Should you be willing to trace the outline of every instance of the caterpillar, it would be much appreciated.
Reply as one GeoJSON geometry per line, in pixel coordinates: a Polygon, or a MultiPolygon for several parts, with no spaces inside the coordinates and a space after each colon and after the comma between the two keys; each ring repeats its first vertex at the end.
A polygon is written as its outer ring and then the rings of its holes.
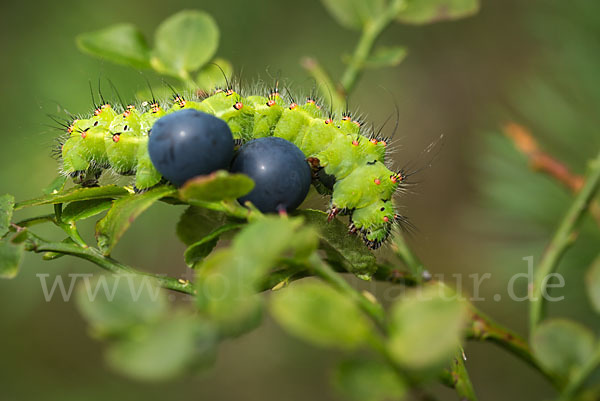
{"type": "Polygon", "coordinates": [[[360,234],[368,248],[377,249],[388,237],[394,224],[406,224],[408,219],[397,213],[393,198],[395,192],[405,187],[407,174],[402,170],[393,172],[386,165],[387,139],[380,137],[346,111],[337,118],[320,106],[314,96],[310,96],[301,104],[283,96],[276,85],[262,95],[243,95],[229,85],[225,88],[217,88],[210,94],[195,95],[188,98],[174,92],[172,102],[159,102],[153,99],[138,106],[114,106],[103,100],[101,105],[95,105],[91,117],[75,119],[68,124],[66,137],[62,140],[59,152],[63,171],[81,185],[94,185],[104,170],[109,169],[121,175],[134,175],[136,190],[145,190],[161,182],[162,177],[154,167],[148,154],[147,145],[155,121],[164,115],[183,109],[194,109],[216,116],[227,123],[237,144],[242,144],[252,139],[271,136],[280,137],[293,143],[303,152],[313,172],[313,184],[319,193],[331,196],[328,214],[329,221],[339,215],[349,215],[349,234],[360,234]]]}

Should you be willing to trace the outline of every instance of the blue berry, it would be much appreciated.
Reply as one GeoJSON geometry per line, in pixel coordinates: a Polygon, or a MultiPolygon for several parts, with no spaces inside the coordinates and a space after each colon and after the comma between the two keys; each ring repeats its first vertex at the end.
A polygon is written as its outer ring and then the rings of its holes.
{"type": "Polygon", "coordinates": [[[306,197],[311,183],[311,170],[301,150],[291,142],[278,137],[267,137],[253,140],[243,145],[234,159],[231,170],[234,172],[243,173],[251,177],[255,183],[254,189],[247,195],[237,200],[243,203],[249,200],[261,211],[265,213],[272,212],[291,211],[298,207],[306,197]]]}
{"type": "Polygon", "coordinates": [[[184,109],[167,115],[157,120],[152,127],[148,143],[149,155],[153,164],[160,174],[175,185],[180,186],[189,179],[199,175],[205,175],[220,169],[227,169],[233,157],[234,144],[231,130],[224,121],[212,115],[192,109],[184,109]]]}

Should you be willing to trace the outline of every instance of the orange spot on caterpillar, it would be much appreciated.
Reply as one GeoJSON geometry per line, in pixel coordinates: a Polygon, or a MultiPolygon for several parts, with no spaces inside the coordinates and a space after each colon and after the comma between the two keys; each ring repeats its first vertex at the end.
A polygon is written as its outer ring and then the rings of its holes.
{"type": "Polygon", "coordinates": [[[177,105],[181,108],[185,107],[186,102],[184,98],[179,95],[176,95],[174,98],[174,103],[179,104],[177,105]]]}
{"type": "Polygon", "coordinates": [[[389,220],[390,219],[386,216],[384,216],[383,219],[383,221],[387,223],[389,220]]]}
{"type": "Polygon", "coordinates": [[[244,105],[240,102],[236,102],[233,106],[236,110],[240,110],[243,106],[244,105]]]}
{"type": "Polygon", "coordinates": [[[378,141],[376,138],[373,138],[369,141],[375,145],[379,142],[378,141]]]}
{"type": "Polygon", "coordinates": [[[353,146],[358,146],[359,144],[359,142],[357,140],[353,140],[352,143],[353,146]]]}
{"type": "Polygon", "coordinates": [[[377,185],[380,185],[381,183],[382,182],[378,179],[374,179],[374,183],[377,185]]]}
{"type": "Polygon", "coordinates": [[[84,139],[85,139],[87,135],[86,131],[84,131],[81,133],[81,137],[84,139]]]}
{"type": "Polygon", "coordinates": [[[232,89],[227,89],[226,93],[225,91],[226,96],[230,96],[234,93],[232,89]]]}
{"type": "Polygon", "coordinates": [[[387,142],[385,141],[381,141],[378,143],[381,143],[383,147],[387,146],[387,142]]]}
{"type": "Polygon", "coordinates": [[[102,110],[99,108],[98,108],[94,110],[94,116],[99,116],[102,110]]]}
{"type": "Polygon", "coordinates": [[[404,180],[404,177],[401,172],[399,172],[390,176],[390,181],[391,179],[392,183],[400,182],[404,180]]]}
{"type": "Polygon", "coordinates": [[[325,122],[324,120],[325,124],[330,124],[334,121],[330,118],[326,119],[325,122]]]}
{"type": "Polygon", "coordinates": [[[291,103],[289,107],[290,110],[293,110],[297,108],[299,106],[295,103],[291,103]]]}
{"type": "Polygon", "coordinates": [[[114,135],[113,135],[112,139],[115,143],[119,142],[120,138],[120,135],[116,134],[114,135]]]}
{"type": "Polygon", "coordinates": [[[271,107],[276,104],[275,100],[271,99],[269,99],[266,104],[269,107],[271,107]]]}
{"type": "Polygon", "coordinates": [[[342,120],[345,121],[350,121],[351,118],[349,118],[351,117],[346,115],[342,117],[342,120]]]}
{"type": "Polygon", "coordinates": [[[361,126],[361,123],[358,121],[355,120],[353,121],[352,122],[359,127],[361,126]]]}

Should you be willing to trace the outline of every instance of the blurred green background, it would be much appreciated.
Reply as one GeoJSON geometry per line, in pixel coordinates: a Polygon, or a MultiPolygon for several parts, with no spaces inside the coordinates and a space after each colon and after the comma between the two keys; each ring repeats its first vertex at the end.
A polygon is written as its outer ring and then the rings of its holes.
{"type": "MultiPolygon", "coordinates": [[[[395,112],[394,101],[382,86],[393,94],[401,112],[394,156],[397,167],[411,160],[427,164],[418,153],[443,133],[445,144],[435,164],[420,177],[420,184],[402,200],[403,210],[420,229],[410,242],[432,272],[444,274],[449,282],[457,281],[451,274],[463,274],[463,291],[472,292],[470,274],[491,272],[492,278],[481,285],[479,307],[525,336],[527,303],[510,301],[504,291],[511,275],[527,269],[522,257],[538,255],[571,196],[554,182],[529,172],[525,162],[499,133],[499,126],[511,118],[528,125],[547,149],[564,160],[578,173],[584,172],[585,160],[597,151],[600,141],[596,130],[600,103],[600,3],[584,0],[483,0],[480,14],[468,19],[419,27],[394,25],[382,36],[381,43],[408,46],[410,56],[398,67],[366,72],[349,103],[377,123],[395,112]],[[497,292],[505,296],[500,302],[491,299],[497,292]]],[[[279,71],[296,87],[310,87],[311,83],[299,62],[304,55],[317,58],[335,79],[344,69],[340,56],[351,52],[359,34],[336,25],[319,1],[285,2],[272,0],[213,2],[172,1],[86,2],[67,0],[59,2],[3,2],[0,11],[0,39],[3,61],[0,65],[0,108],[4,124],[0,149],[2,193],[13,193],[18,200],[33,197],[55,177],[58,165],[49,155],[57,132],[45,126],[51,123],[46,114],[58,112],[58,104],[74,113],[86,113],[91,106],[87,81],[109,77],[127,99],[146,86],[138,72],[81,54],[75,46],[75,35],[120,22],[133,22],[150,38],[156,26],[167,16],[186,8],[202,9],[214,16],[222,33],[218,56],[229,59],[247,81],[279,71]]],[[[167,383],[137,383],[107,370],[102,357],[103,344],[90,338],[72,302],[64,302],[58,297],[45,303],[37,274],[93,273],[98,273],[97,267],[69,258],[43,263],[38,255],[27,254],[20,276],[11,281],[0,281],[0,400],[160,400],[171,398],[226,400],[320,400],[339,399],[329,385],[329,371],[337,354],[316,349],[286,335],[268,318],[260,329],[221,347],[217,365],[200,377],[190,377],[167,383]]],[[[161,204],[142,215],[120,244],[114,257],[146,270],[191,278],[173,229],[182,208],[161,204]]],[[[480,400],[526,400],[550,398],[554,391],[535,371],[491,344],[467,344],[467,364],[480,400]]],[[[598,236],[589,234],[560,267],[567,280],[565,301],[551,306],[551,314],[577,318],[598,332],[600,325],[584,298],[582,274],[597,250],[598,236]]],[[[388,299],[394,292],[384,285],[357,283],[388,299]]],[[[436,386],[433,390],[443,400],[457,397],[450,391],[436,386]]],[[[517,289],[523,296],[526,286],[522,279],[517,289]]],[[[149,79],[159,86],[160,80],[148,72],[149,79]]],[[[81,230],[91,235],[91,224],[81,230]]]]}

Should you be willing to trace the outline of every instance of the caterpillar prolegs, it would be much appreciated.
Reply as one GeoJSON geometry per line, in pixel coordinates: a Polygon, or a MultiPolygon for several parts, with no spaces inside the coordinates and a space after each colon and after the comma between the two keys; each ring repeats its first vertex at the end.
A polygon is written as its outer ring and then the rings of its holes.
{"type": "Polygon", "coordinates": [[[62,170],[83,185],[94,183],[103,171],[109,169],[121,175],[135,175],[135,187],[141,191],[159,183],[163,178],[154,167],[148,154],[147,145],[153,124],[158,118],[181,109],[195,109],[218,117],[228,124],[235,140],[240,143],[257,138],[271,136],[281,137],[295,144],[304,154],[313,171],[313,184],[321,194],[331,194],[329,220],[340,214],[347,214],[350,218],[349,233],[360,233],[368,247],[376,250],[388,236],[394,224],[405,222],[404,217],[396,213],[392,196],[403,184],[405,177],[403,173],[389,170],[385,165],[386,141],[364,132],[362,124],[347,113],[336,119],[323,110],[314,99],[308,98],[304,104],[285,100],[276,88],[265,95],[242,96],[230,88],[219,89],[209,96],[186,99],[180,95],[175,95],[172,103],[162,104],[154,100],[137,107],[133,106],[118,109],[106,103],[96,107],[92,117],[74,120],[68,128],[68,135],[61,148],[62,170]]]}

